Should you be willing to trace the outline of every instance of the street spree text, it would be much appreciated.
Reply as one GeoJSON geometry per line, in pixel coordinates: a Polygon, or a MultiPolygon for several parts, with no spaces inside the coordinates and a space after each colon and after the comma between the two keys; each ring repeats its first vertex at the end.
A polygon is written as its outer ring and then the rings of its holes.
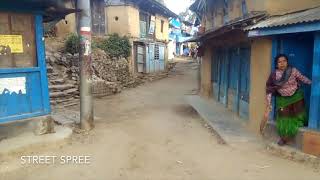
{"type": "Polygon", "coordinates": [[[21,156],[21,164],[28,164],[43,165],[58,164],[62,164],[62,165],[66,164],[85,165],[89,165],[91,162],[91,156],[21,156]]]}

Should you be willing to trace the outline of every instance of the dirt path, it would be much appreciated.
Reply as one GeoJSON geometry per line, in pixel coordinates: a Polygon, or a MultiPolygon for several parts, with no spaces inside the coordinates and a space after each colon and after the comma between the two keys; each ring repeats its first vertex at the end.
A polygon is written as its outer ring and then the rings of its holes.
{"type": "MultiPolygon", "coordinates": [[[[41,155],[91,155],[91,165],[37,165],[27,166],[20,170],[2,175],[0,179],[49,180],[53,179],[84,180],[185,180],[271,180],[299,180],[303,179],[318,180],[320,173],[309,167],[269,155],[262,150],[242,150],[219,144],[217,138],[204,126],[202,121],[192,109],[184,104],[183,95],[192,93],[196,86],[196,70],[187,63],[179,63],[176,73],[168,78],[133,89],[128,90],[118,95],[96,100],[95,102],[96,128],[87,135],[74,135],[70,144],[41,153],[41,155]]],[[[16,162],[20,161],[19,157],[15,157],[16,162]]],[[[33,154],[40,155],[36,150],[33,154]]]]}

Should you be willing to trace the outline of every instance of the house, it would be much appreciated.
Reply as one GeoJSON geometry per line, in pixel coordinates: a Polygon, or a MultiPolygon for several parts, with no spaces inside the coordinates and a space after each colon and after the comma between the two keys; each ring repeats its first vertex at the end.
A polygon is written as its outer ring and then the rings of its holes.
{"type": "MultiPolygon", "coordinates": [[[[96,36],[103,36],[106,34],[105,23],[106,23],[105,18],[105,0],[91,0],[91,12],[92,30],[92,34],[96,36]]],[[[53,25],[56,37],[62,37],[62,38],[67,36],[71,33],[73,33],[77,32],[77,15],[75,14],[68,14],[63,20],[59,21],[51,22],[53,25]]],[[[64,0],[62,3],[63,6],[67,8],[76,8],[77,2],[77,0],[64,0]]]]}
{"type": "Polygon", "coordinates": [[[23,120],[29,118],[48,115],[50,112],[49,93],[45,57],[45,50],[43,32],[43,22],[50,21],[61,18],[74,11],[71,9],[66,9],[59,6],[58,1],[48,0],[44,1],[36,0],[2,0],[0,10],[0,44],[0,123],[6,123],[19,120],[23,120]]]}
{"type": "Polygon", "coordinates": [[[137,1],[131,0],[112,0],[107,3],[105,11],[106,15],[106,27],[107,34],[111,34],[116,33],[122,36],[129,36],[133,46],[132,51],[132,55],[130,59],[131,68],[131,72],[136,73],[150,73],[164,71],[166,68],[166,62],[168,58],[167,47],[169,40],[169,18],[178,16],[162,4],[154,0],[137,1]]]}
{"type": "MultiPolygon", "coordinates": [[[[132,73],[151,73],[165,70],[165,62],[168,58],[167,47],[169,40],[169,17],[177,17],[177,15],[171,11],[164,5],[163,1],[149,0],[142,1],[130,0],[91,0],[92,35],[97,36],[104,36],[116,33],[122,36],[129,36],[132,44],[132,54],[129,60],[132,73]]],[[[76,15],[71,14],[55,25],[55,29],[57,37],[64,37],[71,33],[76,32],[76,15]]],[[[76,0],[68,0],[64,2],[65,7],[76,8],[76,0]]]]}
{"type": "Polygon", "coordinates": [[[185,46],[189,46],[190,43],[186,42],[187,40],[191,39],[196,32],[193,23],[187,21],[181,20],[179,19],[181,18],[172,18],[169,23],[169,34],[168,55],[169,59],[173,59],[175,54],[177,56],[183,55],[183,47],[185,46]]]}
{"type": "MultiPolygon", "coordinates": [[[[320,156],[320,119],[319,108],[320,102],[319,93],[319,54],[320,8],[319,10],[320,2],[311,0],[304,1],[292,0],[281,0],[276,2],[271,0],[264,0],[260,1],[250,0],[216,0],[212,1],[198,0],[189,8],[193,11],[202,19],[201,25],[204,29],[203,35],[198,36],[197,41],[201,42],[204,53],[202,58],[201,73],[201,97],[211,98],[228,108],[243,119],[246,119],[248,126],[257,130],[266,107],[265,98],[265,83],[270,73],[275,67],[273,59],[278,53],[284,53],[288,54],[291,64],[296,67],[313,81],[312,87],[303,87],[305,91],[306,102],[309,112],[309,125],[301,130],[301,132],[297,138],[297,147],[305,152],[320,156]]],[[[270,120],[271,127],[274,120],[270,120]]]]}

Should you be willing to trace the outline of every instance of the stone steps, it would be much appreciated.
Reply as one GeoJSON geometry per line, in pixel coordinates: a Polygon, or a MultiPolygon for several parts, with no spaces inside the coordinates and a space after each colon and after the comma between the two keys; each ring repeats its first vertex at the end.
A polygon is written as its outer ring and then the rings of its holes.
{"type": "Polygon", "coordinates": [[[67,94],[79,94],[79,90],[77,88],[73,88],[71,89],[70,89],[63,91],[67,94]]]}
{"type": "Polygon", "coordinates": [[[62,91],[76,88],[74,85],[70,84],[65,84],[61,85],[51,85],[50,84],[49,89],[51,92],[58,91],[62,91]]]}
{"type": "Polygon", "coordinates": [[[63,79],[54,79],[49,81],[51,82],[50,83],[54,85],[61,85],[65,83],[65,80],[63,79]]]}

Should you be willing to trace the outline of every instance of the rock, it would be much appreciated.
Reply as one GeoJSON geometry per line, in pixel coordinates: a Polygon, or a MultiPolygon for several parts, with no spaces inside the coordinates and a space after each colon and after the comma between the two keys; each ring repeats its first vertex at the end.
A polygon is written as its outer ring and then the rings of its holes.
{"type": "Polygon", "coordinates": [[[57,84],[61,84],[65,83],[65,80],[63,79],[55,79],[51,81],[51,83],[57,85],[57,84]]]}
{"type": "Polygon", "coordinates": [[[56,54],[55,52],[53,56],[56,58],[59,59],[61,58],[61,53],[56,52],[56,54]]]}
{"type": "Polygon", "coordinates": [[[55,133],[54,128],[54,121],[51,116],[47,116],[46,118],[41,119],[38,121],[37,122],[36,127],[34,131],[35,134],[38,135],[42,135],[46,134],[55,133]]]}
{"type": "Polygon", "coordinates": [[[67,93],[63,92],[51,92],[50,94],[50,98],[54,98],[63,97],[67,95],[67,93]]]}
{"type": "Polygon", "coordinates": [[[49,89],[52,90],[56,90],[61,91],[69,89],[76,87],[75,86],[71,84],[65,84],[63,85],[53,85],[49,86],[49,89]]]}

